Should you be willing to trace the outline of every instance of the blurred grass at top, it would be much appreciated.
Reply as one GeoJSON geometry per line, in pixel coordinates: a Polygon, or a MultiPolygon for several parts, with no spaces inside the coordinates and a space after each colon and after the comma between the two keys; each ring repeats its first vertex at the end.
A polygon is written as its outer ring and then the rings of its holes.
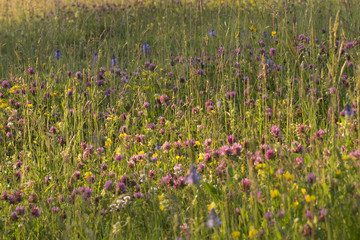
{"type": "MultiPolygon", "coordinates": [[[[179,55],[187,57],[207,51],[214,52],[219,45],[223,45],[227,49],[234,49],[240,46],[250,46],[256,43],[265,30],[269,34],[276,30],[276,38],[285,40],[291,36],[302,33],[310,35],[312,30],[318,32],[323,28],[328,28],[330,17],[335,18],[336,13],[335,9],[340,9],[344,28],[354,28],[346,33],[354,36],[341,36],[350,39],[359,34],[356,22],[359,18],[358,7],[359,3],[355,1],[294,1],[298,5],[305,5],[295,12],[289,11],[284,11],[285,7],[291,5],[293,1],[174,1],[110,1],[106,3],[96,0],[90,0],[79,2],[71,1],[25,0],[7,1],[3,0],[0,3],[1,15],[0,36],[1,40],[0,49],[0,78],[8,77],[18,72],[22,72],[30,65],[45,68],[49,71],[56,69],[65,71],[76,68],[79,70],[88,68],[95,52],[99,52],[100,65],[109,65],[112,53],[119,58],[119,66],[127,68],[136,67],[143,56],[141,51],[143,42],[148,42],[150,46],[150,60],[154,60],[158,63],[169,63],[174,56],[179,55]],[[251,38],[242,38],[240,33],[249,31],[250,26],[255,29],[251,38]],[[55,63],[54,53],[57,48],[61,51],[63,58],[55,63]],[[213,28],[216,33],[216,38],[209,38],[208,32],[213,28]]],[[[285,46],[286,40],[279,43],[285,46]]]]}

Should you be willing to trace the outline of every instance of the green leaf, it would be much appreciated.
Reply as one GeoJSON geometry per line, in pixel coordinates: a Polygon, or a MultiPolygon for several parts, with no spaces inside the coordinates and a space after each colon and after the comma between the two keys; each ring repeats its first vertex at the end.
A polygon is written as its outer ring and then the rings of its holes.
{"type": "Polygon", "coordinates": [[[214,187],[211,185],[207,183],[205,183],[203,184],[212,197],[217,201],[220,201],[219,195],[219,191],[214,187]]]}

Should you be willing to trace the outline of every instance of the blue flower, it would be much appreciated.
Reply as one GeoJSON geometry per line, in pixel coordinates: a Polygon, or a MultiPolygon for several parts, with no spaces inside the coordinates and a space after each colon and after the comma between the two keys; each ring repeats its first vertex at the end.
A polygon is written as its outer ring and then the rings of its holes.
{"type": "Polygon", "coordinates": [[[146,55],[149,53],[149,44],[146,42],[144,42],[142,48],[143,54],[146,55]]]}
{"type": "Polygon", "coordinates": [[[98,59],[98,55],[97,51],[94,55],[93,60],[93,61],[95,64],[98,59]]]}
{"type": "Polygon", "coordinates": [[[189,185],[194,185],[199,184],[201,178],[199,174],[196,171],[196,167],[193,165],[191,165],[190,168],[190,173],[186,176],[185,183],[189,185]]]}
{"type": "Polygon", "coordinates": [[[54,55],[56,59],[60,59],[62,57],[61,53],[59,49],[56,50],[54,55]]]}
{"type": "Polygon", "coordinates": [[[220,218],[216,213],[215,209],[213,207],[210,211],[207,222],[206,224],[208,228],[213,228],[221,226],[222,222],[220,218]]]}
{"type": "Polygon", "coordinates": [[[114,54],[113,53],[111,60],[111,65],[113,66],[117,66],[117,60],[114,54]]]}
{"type": "Polygon", "coordinates": [[[346,104],[344,107],[345,116],[349,118],[349,117],[353,116],[354,113],[351,106],[352,105],[346,104]]]}
{"type": "Polygon", "coordinates": [[[213,29],[212,28],[209,32],[209,36],[215,36],[216,34],[215,30],[213,29]]]}

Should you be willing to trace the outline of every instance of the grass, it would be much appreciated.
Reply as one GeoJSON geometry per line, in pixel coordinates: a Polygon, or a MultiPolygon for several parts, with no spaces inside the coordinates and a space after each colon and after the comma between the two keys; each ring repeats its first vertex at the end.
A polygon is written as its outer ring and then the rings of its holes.
{"type": "Polygon", "coordinates": [[[270,1],[143,1],[102,3],[87,0],[84,4],[67,1],[1,1],[0,36],[0,137],[0,191],[0,238],[5,239],[317,239],[359,239],[359,166],[359,50],[359,3],[355,1],[270,1]],[[62,53],[60,58],[54,57],[57,49],[62,53]]]}

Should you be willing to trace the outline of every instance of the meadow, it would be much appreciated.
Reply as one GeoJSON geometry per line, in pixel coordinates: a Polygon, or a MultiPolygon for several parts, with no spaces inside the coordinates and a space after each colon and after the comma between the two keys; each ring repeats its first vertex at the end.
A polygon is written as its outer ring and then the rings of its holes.
{"type": "Polygon", "coordinates": [[[2,0],[0,7],[0,239],[299,239],[360,239],[360,195],[359,106],[360,74],[359,70],[360,2],[355,0],[320,0],[248,1],[242,0],[114,1],[104,2],[93,0],[78,2],[67,0],[2,0]]]}

